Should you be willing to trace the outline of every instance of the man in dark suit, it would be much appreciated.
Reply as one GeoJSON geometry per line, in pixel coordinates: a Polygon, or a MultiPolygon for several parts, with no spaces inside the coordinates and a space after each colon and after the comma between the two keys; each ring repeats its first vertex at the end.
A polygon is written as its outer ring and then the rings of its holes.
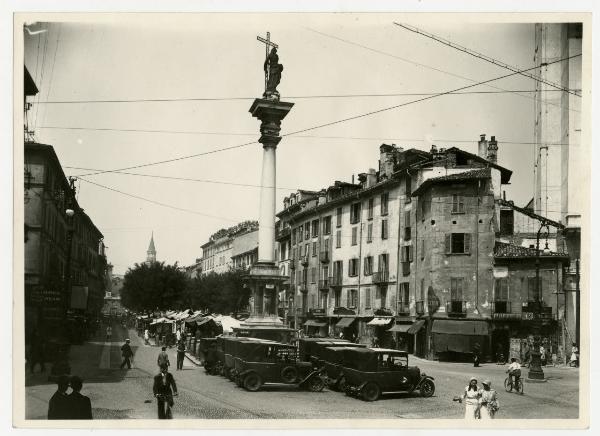
{"type": "Polygon", "coordinates": [[[92,411],[90,398],[80,393],[82,386],[82,382],[81,378],[77,376],[72,376],[71,381],[72,393],[68,397],[70,405],[69,419],[93,419],[92,415],[92,411]]]}
{"type": "Polygon", "coordinates": [[[157,398],[158,410],[158,419],[166,419],[170,418],[170,413],[167,413],[173,405],[173,396],[178,396],[177,387],[174,378],[171,373],[168,372],[168,366],[162,363],[160,373],[154,377],[153,394],[157,398]],[[168,408],[164,407],[168,404],[168,408]]]}
{"type": "Polygon", "coordinates": [[[121,348],[123,360],[120,366],[122,370],[126,364],[129,370],[130,368],[131,370],[131,359],[133,356],[133,352],[130,345],[130,340],[131,339],[127,338],[125,343],[121,348]]]}
{"type": "Polygon", "coordinates": [[[69,397],[66,392],[69,386],[69,377],[64,375],[59,377],[57,382],[58,386],[57,391],[54,393],[49,402],[48,415],[48,419],[69,419],[69,410],[70,406],[69,401],[69,397]]]}

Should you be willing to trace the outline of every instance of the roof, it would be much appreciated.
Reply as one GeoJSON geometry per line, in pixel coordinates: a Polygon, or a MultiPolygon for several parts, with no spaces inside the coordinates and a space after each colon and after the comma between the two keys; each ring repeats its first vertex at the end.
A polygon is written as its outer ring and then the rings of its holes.
{"type": "Polygon", "coordinates": [[[155,247],[153,237],[153,232],[152,234],[148,249],[147,251],[150,252],[155,253],[155,247]]]}
{"type": "Polygon", "coordinates": [[[516,206],[513,202],[501,199],[497,199],[496,202],[501,206],[510,208],[530,217],[538,220],[544,223],[560,229],[564,229],[564,225],[558,222],[549,219],[545,217],[535,213],[528,207],[533,203],[529,202],[525,208],[516,206]]]}
{"type": "Polygon", "coordinates": [[[510,180],[512,173],[512,171],[477,155],[463,150],[456,147],[452,147],[447,149],[446,148],[446,153],[451,152],[457,153],[484,164],[490,167],[497,169],[501,172],[501,184],[507,184],[510,180]]]}
{"type": "Polygon", "coordinates": [[[424,181],[417,189],[412,192],[411,196],[415,197],[420,195],[433,184],[444,183],[452,183],[458,181],[486,179],[491,178],[491,173],[489,167],[480,169],[462,172],[438,177],[430,178],[424,181]]]}
{"type": "MultiPolygon", "coordinates": [[[[538,257],[536,249],[516,245],[502,242],[496,241],[494,249],[494,258],[513,259],[534,258],[538,257]]],[[[553,252],[545,253],[540,250],[539,258],[557,258],[559,259],[564,258],[568,259],[569,258],[568,254],[560,252],[553,252]]]]}

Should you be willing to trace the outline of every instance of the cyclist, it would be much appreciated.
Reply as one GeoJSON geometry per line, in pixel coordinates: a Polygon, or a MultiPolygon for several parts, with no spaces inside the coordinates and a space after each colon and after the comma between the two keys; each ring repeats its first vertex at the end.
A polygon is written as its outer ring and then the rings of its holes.
{"type": "Polygon", "coordinates": [[[509,375],[510,380],[513,386],[517,386],[516,384],[519,379],[521,375],[521,366],[517,360],[515,357],[511,358],[511,363],[506,371],[509,375]]]}
{"type": "Polygon", "coordinates": [[[168,372],[168,367],[166,364],[162,364],[160,368],[160,373],[154,377],[153,394],[157,398],[158,412],[158,419],[170,419],[170,408],[174,406],[173,397],[178,395],[176,383],[172,374],[168,372]]]}

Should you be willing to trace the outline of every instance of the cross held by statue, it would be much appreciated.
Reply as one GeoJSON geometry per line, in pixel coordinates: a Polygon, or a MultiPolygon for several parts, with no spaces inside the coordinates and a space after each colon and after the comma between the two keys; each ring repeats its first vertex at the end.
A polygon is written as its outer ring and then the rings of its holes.
{"type": "MultiPolygon", "coordinates": [[[[257,36],[257,40],[265,44],[265,65],[268,61],[269,55],[270,50],[273,48],[277,49],[279,45],[275,43],[270,40],[270,32],[266,32],[266,39],[260,36],[257,36]]],[[[267,69],[265,72],[265,90],[267,89],[268,79],[269,74],[267,69]]]]}

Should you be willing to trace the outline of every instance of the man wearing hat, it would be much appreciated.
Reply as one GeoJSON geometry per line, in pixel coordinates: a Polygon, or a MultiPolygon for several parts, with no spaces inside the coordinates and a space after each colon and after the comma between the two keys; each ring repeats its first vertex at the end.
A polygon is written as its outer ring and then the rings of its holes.
{"type": "Polygon", "coordinates": [[[120,366],[122,370],[126,364],[129,370],[130,368],[131,370],[131,360],[130,360],[133,356],[133,352],[130,345],[130,340],[131,339],[127,338],[125,343],[121,348],[123,360],[120,366]]]}
{"type": "Polygon", "coordinates": [[[489,419],[494,419],[494,416],[498,409],[497,392],[491,388],[491,384],[490,380],[486,380],[482,382],[483,388],[480,392],[480,397],[479,401],[480,407],[479,414],[480,412],[480,419],[484,420],[489,419]]]}

